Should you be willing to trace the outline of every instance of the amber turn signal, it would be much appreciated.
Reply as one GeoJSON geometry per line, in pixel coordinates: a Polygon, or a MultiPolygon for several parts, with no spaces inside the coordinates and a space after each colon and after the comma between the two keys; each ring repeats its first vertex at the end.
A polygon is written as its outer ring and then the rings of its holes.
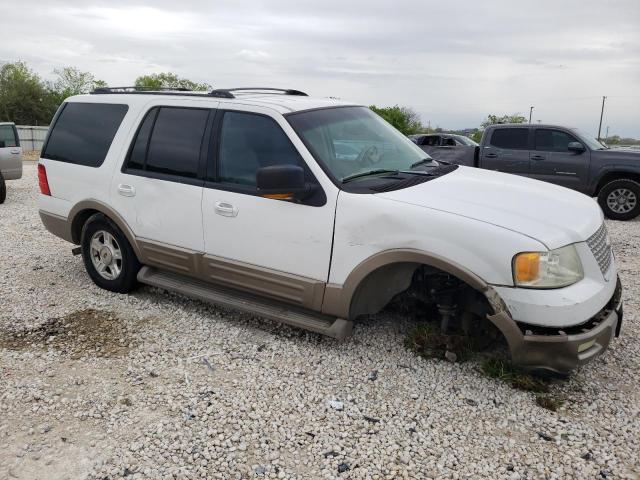
{"type": "Polygon", "coordinates": [[[531,282],[537,279],[540,273],[540,253],[534,252],[528,252],[526,253],[522,253],[516,256],[515,261],[514,269],[517,282],[531,282]]]}

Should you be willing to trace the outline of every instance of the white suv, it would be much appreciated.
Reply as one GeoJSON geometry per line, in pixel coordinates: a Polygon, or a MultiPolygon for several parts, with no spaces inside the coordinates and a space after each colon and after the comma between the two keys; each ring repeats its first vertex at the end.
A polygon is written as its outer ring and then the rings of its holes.
{"type": "Polygon", "coordinates": [[[49,232],[80,246],[88,274],[99,287],[125,293],[141,282],[251,312],[338,338],[350,334],[355,317],[377,312],[403,292],[430,307],[446,331],[491,321],[505,336],[516,365],[565,373],[600,354],[619,332],[622,319],[621,290],[601,211],[593,200],[571,190],[525,178],[437,162],[366,107],[328,99],[315,99],[295,90],[231,89],[208,93],[104,89],[65,100],[52,123],[39,163],[40,215],[49,232]]]}

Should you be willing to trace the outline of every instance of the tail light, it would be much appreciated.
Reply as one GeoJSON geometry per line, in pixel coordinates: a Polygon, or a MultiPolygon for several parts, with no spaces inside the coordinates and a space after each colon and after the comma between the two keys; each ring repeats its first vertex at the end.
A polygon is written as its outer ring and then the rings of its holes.
{"type": "Polygon", "coordinates": [[[51,193],[47,177],[46,169],[44,165],[39,163],[38,166],[38,176],[39,186],[40,190],[43,195],[51,196],[51,193]]]}

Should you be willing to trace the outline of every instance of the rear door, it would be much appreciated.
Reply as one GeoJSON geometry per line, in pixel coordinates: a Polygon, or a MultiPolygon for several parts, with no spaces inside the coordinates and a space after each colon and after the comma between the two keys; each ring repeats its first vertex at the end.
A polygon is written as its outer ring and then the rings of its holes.
{"type": "Polygon", "coordinates": [[[0,124],[0,171],[6,180],[17,179],[22,176],[22,162],[21,149],[16,129],[14,125],[10,124],[0,124]]]}
{"type": "Polygon", "coordinates": [[[580,191],[584,191],[588,183],[590,156],[589,150],[579,153],[568,151],[568,143],[579,141],[570,133],[561,129],[543,128],[536,128],[534,136],[534,148],[531,152],[531,177],[540,180],[549,182],[580,191]]]}
{"type": "Polygon", "coordinates": [[[202,231],[202,190],[208,142],[204,139],[209,135],[215,113],[213,108],[191,107],[163,102],[162,104],[148,107],[133,138],[123,166],[115,174],[111,183],[111,202],[134,232],[146,262],[183,273],[193,274],[195,270],[194,255],[203,251],[204,245],[202,231]]]}
{"type": "Polygon", "coordinates": [[[481,160],[480,164],[481,168],[520,175],[529,176],[530,172],[530,155],[529,151],[530,145],[530,129],[526,126],[518,127],[496,128],[491,131],[489,140],[481,149],[481,160]]]}

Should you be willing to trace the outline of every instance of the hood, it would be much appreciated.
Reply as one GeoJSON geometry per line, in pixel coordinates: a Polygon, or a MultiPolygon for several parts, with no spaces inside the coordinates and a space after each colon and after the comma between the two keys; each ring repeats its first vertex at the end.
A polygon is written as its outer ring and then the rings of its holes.
{"type": "Polygon", "coordinates": [[[603,221],[603,215],[595,200],[575,191],[548,183],[514,175],[461,166],[457,170],[438,178],[409,188],[376,194],[386,199],[448,212],[491,224],[515,231],[540,241],[550,250],[572,243],[584,241],[598,229],[603,221]]]}

